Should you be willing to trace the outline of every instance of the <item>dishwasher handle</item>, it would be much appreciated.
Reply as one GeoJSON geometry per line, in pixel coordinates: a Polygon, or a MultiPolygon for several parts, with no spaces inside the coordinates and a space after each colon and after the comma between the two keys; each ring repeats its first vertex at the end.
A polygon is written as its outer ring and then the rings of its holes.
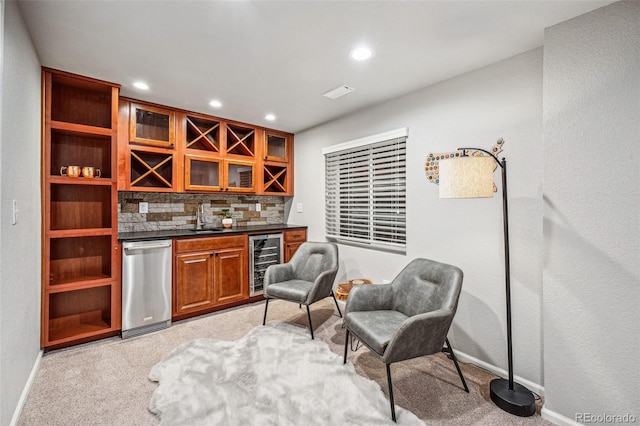
{"type": "Polygon", "coordinates": [[[130,251],[145,250],[151,249],[170,248],[171,246],[171,242],[167,242],[169,243],[143,245],[143,244],[124,247],[126,251],[130,251]]]}

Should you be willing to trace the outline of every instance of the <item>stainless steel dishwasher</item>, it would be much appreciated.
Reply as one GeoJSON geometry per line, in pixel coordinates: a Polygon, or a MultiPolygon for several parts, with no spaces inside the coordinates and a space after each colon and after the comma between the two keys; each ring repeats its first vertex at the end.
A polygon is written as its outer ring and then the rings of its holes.
{"type": "Polygon", "coordinates": [[[172,272],[172,240],[158,240],[156,241],[147,241],[127,242],[123,243],[122,284],[122,338],[137,336],[149,332],[165,328],[171,325],[171,294],[172,272]]]}

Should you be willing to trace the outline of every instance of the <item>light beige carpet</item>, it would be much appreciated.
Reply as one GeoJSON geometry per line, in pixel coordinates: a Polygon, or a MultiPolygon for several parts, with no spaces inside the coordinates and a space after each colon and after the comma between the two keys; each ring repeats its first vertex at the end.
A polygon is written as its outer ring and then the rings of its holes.
{"type": "MultiPolygon", "coordinates": [[[[152,367],[162,360],[178,345],[201,337],[236,341],[262,322],[264,302],[174,324],[169,329],[126,340],[114,338],[45,354],[17,425],[155,425],[160,422],[148,409],[152,394],[158,385],[147,378],[152,367]]],[[[430,425],[550,425],[536,413],[533,417],[521,418],[510,415],[497,408],[489,399],[489,382],[494,376],[470,365],[461,365],[471,392],[465,394],[452,362],[443,355],[434,355],[392,365],[395,403],[411,411],[430,425]]],[[[315,327],[315,336],[328,344],[331,350],[342,356],[344,345],[344,331],[332,300],[327,299],[312,306],[312,317],[315,327]]],[[[386,375],[384,365],[364,347],[355,352],[350,352],[348,358],[354,365],[358,373],[377,382],[386,394],[386,375]]],[[[267,321],[282,321],[307,327],[306,311],[291,303],[275,301],[270,303],[267,321]]]]}

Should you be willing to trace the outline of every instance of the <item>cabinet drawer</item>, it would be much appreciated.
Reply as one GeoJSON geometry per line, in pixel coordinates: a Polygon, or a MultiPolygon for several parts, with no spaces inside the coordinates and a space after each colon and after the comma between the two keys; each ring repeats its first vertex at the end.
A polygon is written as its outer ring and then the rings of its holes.
{"type": "Polygon", "coordinates": [[[179,239],[175,241],[175,249],[176,253],[193,252],[203,250],[210,250],[224,248],[235,248],[239,247],[244,248],[247,240],[246,235],[233,235],[235,236],[213,237],[192,238],[186,239],[179,239]]]}
{"type": "Polygon", "coordinates": [[[286,231],[284,233],[284,241],[287,242],[302,242],[306,241],[306,230],[302,229],[298,230],[286,231]]]}

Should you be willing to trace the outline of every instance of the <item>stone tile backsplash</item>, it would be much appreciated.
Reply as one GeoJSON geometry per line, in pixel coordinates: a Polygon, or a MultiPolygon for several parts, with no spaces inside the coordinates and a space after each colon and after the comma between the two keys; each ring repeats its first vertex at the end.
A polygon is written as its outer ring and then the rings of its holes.
{"type": "Polygon", "coordinates": [[[278,224],[284,223],[284,197],[270,196],[174,193],[118,192],[118,232],[150,231],[178,229],[191,229],[196,227],[196,210],[199,203],[203,203],[205,207],[205,225],[220,227],[223,215],[222,209],[229,209],[233,214],[233,225],[242,227],[255,225],[278,224]],[[148,213],[139,213],[139,202],[148,202],[148,213]],[[256,211],[256,203],[260,203],[261,211],[256,211]]]}

